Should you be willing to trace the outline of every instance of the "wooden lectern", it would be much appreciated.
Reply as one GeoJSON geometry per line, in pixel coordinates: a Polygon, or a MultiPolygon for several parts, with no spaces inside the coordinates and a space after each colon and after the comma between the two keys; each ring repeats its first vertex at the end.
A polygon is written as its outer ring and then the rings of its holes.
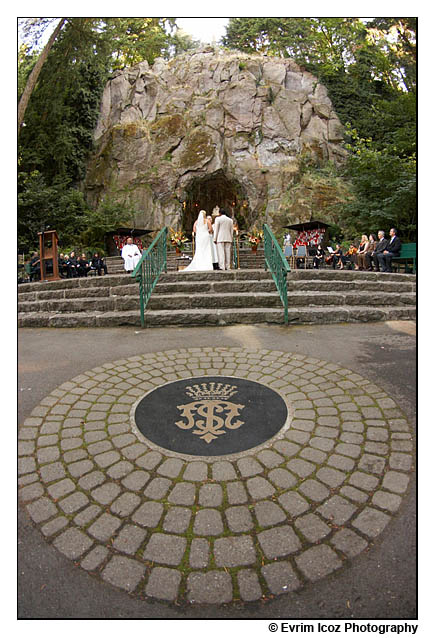
{"type": "Polygon", "coordinates": [[[47,230],[49,231],[39,232],[39,245],[41,281],[52,281],[60,279],[58,267],[58,252],[57,248],[58,244],[58,236],[55,230],[47,230]]]}

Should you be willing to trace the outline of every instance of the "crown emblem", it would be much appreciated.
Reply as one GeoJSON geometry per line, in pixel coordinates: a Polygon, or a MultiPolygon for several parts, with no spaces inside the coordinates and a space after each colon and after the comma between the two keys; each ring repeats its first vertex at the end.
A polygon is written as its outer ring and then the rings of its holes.
{"type": "Polygon", "coordinates": [[[199,401],[208,400],[227,400],[232,396],[237,393],[237,386],[228,384],[209,382],[186,387],[186,394],[194,399],[199,401]]]}

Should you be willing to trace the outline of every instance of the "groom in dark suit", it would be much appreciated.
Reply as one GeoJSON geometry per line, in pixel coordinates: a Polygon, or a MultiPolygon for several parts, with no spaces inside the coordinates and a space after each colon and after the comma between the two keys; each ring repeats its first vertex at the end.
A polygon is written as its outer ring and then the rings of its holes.
{"type": "Polygon", "coordinates": [[[395,228],[392,228],[389,233],[391,238],[386,248],[382,253],[378,255],[378,262],[380,266],[380,270],[383,272],[392,272],[392,258],[400,256],[401,248],[401,241],[397,236],[397,232],[395,228]]]}

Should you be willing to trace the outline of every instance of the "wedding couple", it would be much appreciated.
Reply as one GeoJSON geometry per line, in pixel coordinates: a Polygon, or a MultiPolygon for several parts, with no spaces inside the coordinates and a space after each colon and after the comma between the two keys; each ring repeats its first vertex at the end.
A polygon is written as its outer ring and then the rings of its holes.
{"type": "Polygon", "coordinates": [[[229,270],[231,262],[231,254],[233,238],[233,223],[232,218],[228,217],[225,209],[220,208],[214,224],[212,226],[212,218],[207,215],[206,211],[201,210],[197,219],[193,227],[193,233],[195,236],[195,254],[190,264],[185,268],[183,272],[190,271],[205,271],[214,269],[213,264],[217,262],[220,270],[229,270]]]}

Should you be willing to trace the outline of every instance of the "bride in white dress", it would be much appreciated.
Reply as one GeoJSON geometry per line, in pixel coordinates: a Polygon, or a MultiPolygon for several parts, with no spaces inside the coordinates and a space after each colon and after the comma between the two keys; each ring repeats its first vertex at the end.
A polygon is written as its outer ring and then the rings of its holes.
{"type": "Polygon", "coordinates": [[[193,227],[193,234],[195,234],[195,254],[190,264],[185,268],[183,272],[192,271],[202,271],[213,270],[211,237],[212,233],[212,226],[210,220],[207,218],[206,211],[201,210],[197,219],[193,227]]]}

